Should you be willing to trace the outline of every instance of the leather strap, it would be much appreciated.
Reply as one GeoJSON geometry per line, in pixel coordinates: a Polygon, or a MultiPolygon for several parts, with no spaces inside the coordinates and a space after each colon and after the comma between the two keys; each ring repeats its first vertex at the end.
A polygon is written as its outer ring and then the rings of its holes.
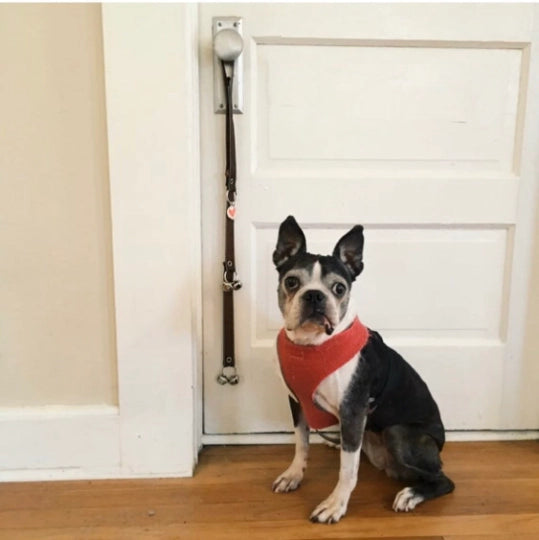
{"type": "Polygon", "coordinates": [[[226,201],[225,238],[225,259],[223,263],[223,350],[222,369],[217,379],[220,384],[236,384],[240,381],[236,371],[234,340],[234,311],[233,292],[241,287],[241,282],[237,279],[235,261],[234,221],[235,217],[236,193],[236,160],[235,137],[233,114],[232,91],[234,68],[233,62],[226,62],[222,61],[221,64],[225,89],[226,103],[225,131],[226,149],[225,183],[226,201]]]}

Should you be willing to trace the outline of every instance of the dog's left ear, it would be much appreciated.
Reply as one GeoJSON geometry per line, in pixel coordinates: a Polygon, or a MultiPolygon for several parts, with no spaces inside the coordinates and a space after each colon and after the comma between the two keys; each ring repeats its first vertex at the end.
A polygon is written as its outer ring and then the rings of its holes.
{"type": "Polygon", "coordinates": [[[364,266],[362,261],[364,244],[363,227],[360,225],[356,225],[338,241],[333,252],[333,255],[342,261],[351,274],[353,280],[362,272],[364,266]]]}

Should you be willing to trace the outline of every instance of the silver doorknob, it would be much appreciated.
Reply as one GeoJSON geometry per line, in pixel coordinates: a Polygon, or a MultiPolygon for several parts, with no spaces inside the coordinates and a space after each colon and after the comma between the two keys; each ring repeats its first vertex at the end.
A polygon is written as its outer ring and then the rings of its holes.
{"type": "Polygon", "coordinates": [[[216,33],[214,37],[214,50],[216,55],[224,62],[233,62],[241,55],[243,48],[243,40],[240,34],[235,30],[231,28],[226,28],[216,33]]]}

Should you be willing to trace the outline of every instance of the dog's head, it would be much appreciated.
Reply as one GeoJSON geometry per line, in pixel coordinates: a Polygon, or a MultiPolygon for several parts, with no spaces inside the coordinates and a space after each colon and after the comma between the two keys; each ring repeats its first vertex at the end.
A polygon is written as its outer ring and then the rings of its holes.
{"type": "Polygon", "coordinates": [[[294,218],[290,216],[281,223],[276,248],[273,254],[273,261],[279,273],[278,300],[280,309],[284,318],[285,328],[290,338],[297,343],[308,344],[318,344],[325,340],[335,331],[340,331],[349,311],[351,284],[363,269],[362,255],[364,242],[362,226],[356,225],[338,241],[331,255],[322,256],[308,253],[304,233],[294,218]]]}

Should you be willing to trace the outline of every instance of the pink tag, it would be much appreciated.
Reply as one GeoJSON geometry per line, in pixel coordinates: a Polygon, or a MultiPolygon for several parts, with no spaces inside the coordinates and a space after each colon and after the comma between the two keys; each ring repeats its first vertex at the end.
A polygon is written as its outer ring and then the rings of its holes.
{"type": "Polygon", "coordinates": [[[232,220],[236,219],[235,218],[236,211],[235,206],[231,205],[233,206],[228,206],[228,207],[226,211],[227,217],[232,220]]]}

